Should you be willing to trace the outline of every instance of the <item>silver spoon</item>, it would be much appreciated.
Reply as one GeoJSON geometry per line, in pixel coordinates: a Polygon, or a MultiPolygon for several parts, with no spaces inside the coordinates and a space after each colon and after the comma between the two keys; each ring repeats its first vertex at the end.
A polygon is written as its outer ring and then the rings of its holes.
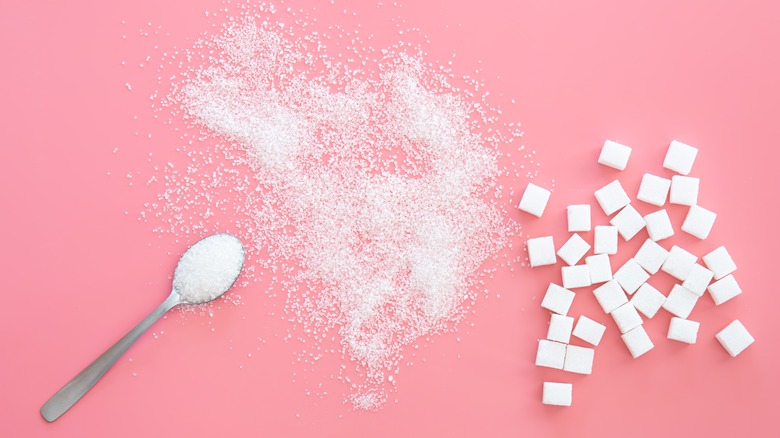
{"type": "Polygon", "coordinates": [[[190,247],[181,257],[175,271],[172,292],[164,302],[134,328],[65,385],[44,404],[40,411],[44,419],[51,422],[57,419],[78,401],[108,370],[133,343],[168,310],[180,304],[200,304],[216,299],[232,287],[239,275],[243,267],[245,255],[243,247],[239,239],[229,234],[215,234],[202,239],[190,247]]]}

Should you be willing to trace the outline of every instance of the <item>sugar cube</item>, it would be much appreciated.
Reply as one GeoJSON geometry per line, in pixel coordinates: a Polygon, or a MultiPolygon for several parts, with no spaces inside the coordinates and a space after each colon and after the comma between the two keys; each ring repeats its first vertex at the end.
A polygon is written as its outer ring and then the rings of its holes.
{"type": "Polygon", "coordinates": [[[541,237],[528,239],[527,243],[530,266],[535,267],[555,264],[557,260],[554,245],[554,241],[552,236],[541,237]]]}
{"type": "Polygon", "coordinates": [[[681,281],[685,280],[691,271],[698,258],[694,255],[683,249],[675,245],[671,249],[668,256],[661,267],[661,270],[681,281]]]}
{"type": "Polygon", "coordinates": [[[551,316],[550,323],[548,328],[547,339],[563,343],[569,343],[574,323],[574,318],[567,316],[553,313],[551,316]]]}
{"type": "Polygon", "coordinates": [[[567,207],[568,232],[579,232],[590,231],[591,227],[591,213],[589,204],[580,204],[578,205],[571,205],[567,207]]]}
{"type": "Polygon", "coordinates": [[[571,406],[572,398],[573,385],[569,383],[549,382],[543,382],[543,390],[542,403],[546,405],[559,406],[571,406]]]}
{"type": "Polygon", "coordinates": [[[690,206],[690,208],[681,228],[681,230],[701,239],[706,239],[712,228],[717,215],[715,213],[697,205],[690,206]]]}
{"type": "Polygon", "coordinates": [[[713,277],[713,273],[697,263],[693,267],[687,278],[683,281],[682,286],[684,287],[698,296],[701,297],[707,289],[713,277]]]}
{"type": "Polygon", "coordinates": [[[671,183],[671,180],[647,173],[643,176],[637,196],[637,199],[656,206],[662,206],[665,204],[671,183]]]}
{"type": "Polygon", "coordinates": [[[576,325],[572,333],[574,336],[584,341],[596,346],[598,345],[607,327],[583,315],[581,315],[578,320],[576,325]]]}
{"type": "Polygon", "coordinates": [[[674,230],[666,210],[660,210],[644,216],[647,230],[649,237],[654,241],[659,241],[670,237],[674,235],[674,230]]]}
{"type": "Polygon", "coordinates": [[[654,346],[642,325],[640,325],[626,333],[621,335],[621,338],[624,342],[633,358],[637,358],[651,350],[654,346]]]}
{"type": "Polygon", "coordinates": [[[721,279],[709,285],[708,289],[712,298],[716,305],[719,305],[733,298],[742,293],[742,291],[733,275],[729,274],[721,279]]]}
{"type": "Polygon", "coordinates": [[[624,170],[627,164],[632,148],[610,140],[606,140],[603,146],[598,159],[598,163],[620,170],[624,170]]]}
{"type": "Polygon", "coordinates": [[[566,344],[547,340],[539,340],[538,343],[537,353],[535,363],[536,366],[546,367],[558,369],[563,369],[566,352],[566,344]]]}
{"type": "Polygon", "coordinates": [[[595,192],[595,196],[599,204],[608,217],[630,203],[630,199],[622,187],[619,181],[615,180],[595,192]]]}
{"type": "Polygon", "coordinates": [[[651,239],[647,239],[639,249],[633,259],[646,271],[651,274],[657,273],[669,255],[669,251],[651,239]]]}
{"type": "Polygon", "coordinates": [[[698,149],[676,140],[673,140],[670,145],[663,163],[663,167],[683,175],[689,174],[691,170],[698,151],[698,149]]]}
{"type": "Polygon", "coordinates": [[[590,245],[581,237],[577,234],[573,234],[562,247],[558,250],[557,254],[564,262],[570,266],[577,264],[588,251],[590,249],[590,245]]]}
{"type": "Polygon", "coordinates": [[[566,371],[581,374],[591,374],[594,356],[594,350],[590,348],[582,347],[571,345],[567,345],[566,349],[566,353],[563,370],[566,371]]]}
{"type": "Polygon", "coordinates": [[[730,356],[735,357],[743,351],[750,345],[755,342],[755,340],[739,320],[735,320],[717,334],[716,333],[716,338],[726,350],[730,356]]]}
{"type": "Polygon", "coordinates": [[[662,307],[674,315],[680,318],[687,318],[693,309],[699,297],[695,294],[682,286],[678,284],[675,284],[666,299],[662,307]]]}
{"type": "Polygon", "coordinates": [[[649,274],[632,258],[629,260],[614,273],[614,278],[626,293],[630,295],[634,293],[638,288],[650,278],[649,274]]]}
{"type": "Polygon", "coordinates": [[[575,293],[553,283],[550,283],[541,304],[542,307],[559,314],[566,316],[575,296],[575,293]]]}
{"type": "Polygon", "coordinates": [[[587,287],[591,285],[590,271],[587,265],[576,265],[574,266],[566,266],[562,267],[562,273],[563,287],[568,289],[575,288],[587,287]]]}
{"type": "Polygon", "coordinates": [[[615,280],[612,280],[595,289],[593,292],[595,296],[605,313],[610,313],[618,307],[628,302],[626,295],[615,280]]]}
{"type": "Polygon", "coordinates": [[[632,304],[628,302],[614,310],[611,314],[621,333],[625,333],[642,324],[642,318],[632,304]]]}
{"type": "Polygon", "coordinates": [[[596,255],[586,257],[585,262],[589,270],[591,283],[593,284],[602,283],[611,280],[613,276],[610,260],[608,254],[598,254],[596,255]]]}
{"type": "Polygon", "coordinates": [[[523,211],[533,215],[537,217],[541,217],[550,197],[551,193],[550,191],[529,182],[523,194],[518,208],[523,211]]]}
{"type": "Polygon", "coordinates": [[[691,206],[697,204],[699,187],[700,182],[699,178],[678,175],[674,175],[671,180],[670,192],[669,199],[670,203],[675,204],[691,206]]]}
{"type": "Polygon", "coordinates": [[[689,320],[676,317],[672,317],[670,323],[667,335],[668,339],[690,344],[695,344],[697,339],[697,335],[700,324],[699,322],[689,320]]]}
{"type": "Polygon", "coordinates": [[[653,318],[667,298],[659,291],[648,283],[644,283],[631,298],[630,303],[640,312],[648,318],[653,318]]]}
{"type": "Polygon", "coordinates": [[[737,267],[730,255],[724,246],[721,246],[701,258],[709,270],[713,272],[715,280],[718,280],[735,271],[737,267]]]}
{"type": "Polygon", "coordinates": [[[613,255],[617,253],[618,241],[617,237],[618,233],[617,227],[611,226],[596,226],[594,233],[594,254],[604,254],[613,255]]]}
{"type": "Polygon", "coordinates": [[[624,207],[621,211],[610,220],[610,224],[616,227],[621,236],[627,241],[634,237],[635,235],[645,227],[646,223],[644,218],[629,204],[624,207]]]}

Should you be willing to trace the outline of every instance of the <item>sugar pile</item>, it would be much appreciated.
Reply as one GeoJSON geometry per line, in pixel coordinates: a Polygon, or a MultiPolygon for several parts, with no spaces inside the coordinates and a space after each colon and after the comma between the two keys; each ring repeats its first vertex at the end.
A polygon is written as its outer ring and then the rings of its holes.
{"type": "Polygon", "coordinates": [[[240,240],[229,234],[215,234],[200,240],[187,250],[180,260],[174,272],[173,286],[185,302],[195,304],[211,301],[229,289],[239,275],[244,263],[244,250],[240,240]]]}

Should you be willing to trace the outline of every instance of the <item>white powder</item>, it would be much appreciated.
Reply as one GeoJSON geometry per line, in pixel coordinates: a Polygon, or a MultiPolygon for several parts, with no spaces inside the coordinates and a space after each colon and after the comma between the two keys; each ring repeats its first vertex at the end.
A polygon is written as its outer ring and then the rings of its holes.
{"type": "Polygon", "coordinates": [[[173,287],[185,302],[192,304],[198,304],[210,301],[218,297],[230,288],[240,273],[244,263],[244,250],[240,241],[235,237],[229,234],[215,234],[202,239],[189,248],[181,258],[174,272],[173,287]]]}

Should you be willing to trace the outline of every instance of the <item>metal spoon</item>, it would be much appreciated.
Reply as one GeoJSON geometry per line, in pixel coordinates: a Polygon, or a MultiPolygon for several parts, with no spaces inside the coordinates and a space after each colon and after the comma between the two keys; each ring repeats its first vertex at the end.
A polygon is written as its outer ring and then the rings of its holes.
{"type": "MultiPolygon", "coordinates": [[[[215,234],[202,239],[190,247],[180,259],[174,275],[174,286],[171,293],[165,301],[134,328],[65,385],[44,404],[40,411],[44,419],[51,422],[57,419],[78,401],[108,370],[133,343],[168,310],[180,304],[201,304],[212,300],[220,296],[230,289],[235,282],[243,266],[244,260],[244,249],[239,239],[229,234],[215,234]],[[230,254],[240,262],[237,270],[233,269],[215,273],[224,279],[216,289],[220,290],[202,291],[193,296],[184,294],[176,286],[181,283],[181,278],[176,279],[180,274],[180,268],[185,264],[192,268],[193,256],[202,255],[204,251],[214,248],[215,243],[234,245],[226,248],[233,251],[240,251],[240,261],[237,252],[230,254]]],[[[213,267],[205,265],[219,254],[211,254],[212,258],[200,259],[201,265],[207,269],[213,267]]],[[[198,268],[197,259],[194,266],[198,268]]],[[[225,266],[216,264],[220,267],[225,266]]]]}

